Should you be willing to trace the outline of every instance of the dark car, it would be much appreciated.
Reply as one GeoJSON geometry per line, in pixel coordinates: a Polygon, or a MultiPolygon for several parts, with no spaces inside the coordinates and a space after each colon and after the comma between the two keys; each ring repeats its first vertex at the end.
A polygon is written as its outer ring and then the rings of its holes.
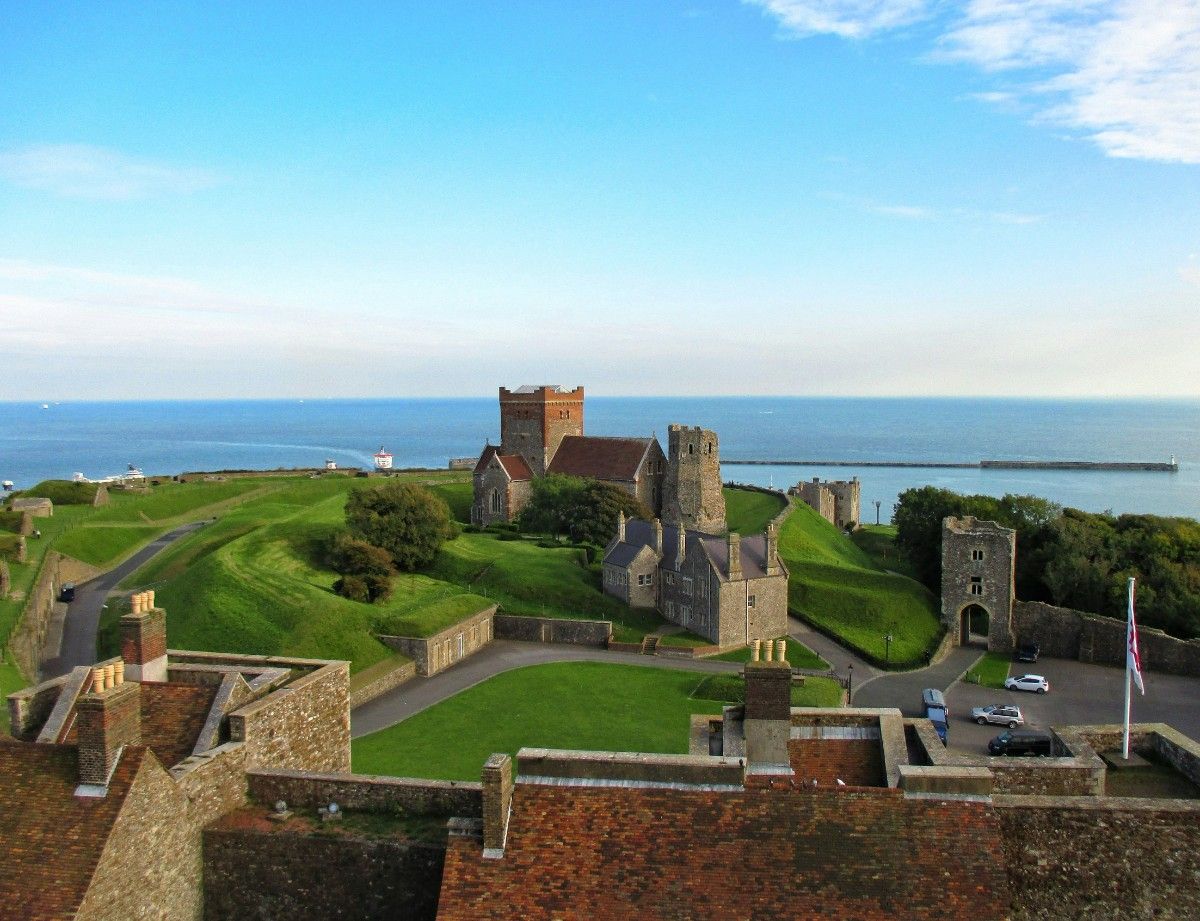
{"type": "Polygon", "coordinates": [[[1040,645],[1035,642],[1026,642],[1019,645],[1015,653],[1014,657],[1016,661],[1032,663],[1037,661],[1040,655],[1040,645]]]}
{"type": "Polygon", "coordinates": [[[76,589],[74,583],[65,583],[60,590],[59,599],[61,602],[70,603],[75,599],[76,589]]]}
{"type": "Polygon", "coordinates": [[[992,739],[988,744],[989,755],[1024,756],[1050,756],[1052,749],[1052,739],[1050,733],[1044,730],[1012,729],[992,739]]]}

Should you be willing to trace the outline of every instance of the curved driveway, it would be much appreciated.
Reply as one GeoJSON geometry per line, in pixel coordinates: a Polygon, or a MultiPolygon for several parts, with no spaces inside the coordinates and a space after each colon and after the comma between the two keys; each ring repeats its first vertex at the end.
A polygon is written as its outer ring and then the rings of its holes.
{"type": "Polygon", "coordinates": [[[209,522],[205,520],[184,525],[160,536],[115,568],[77,586],[76,598],[68,607],[60,632],[57,624],[51,623],[45,654],[53,654],[42,662],[41,677],[45,680],[70,672],[75,666],[94,664],[96,657],[96,642],[100,617],[108,595],[120,582],[172,543],[209,522]]]}

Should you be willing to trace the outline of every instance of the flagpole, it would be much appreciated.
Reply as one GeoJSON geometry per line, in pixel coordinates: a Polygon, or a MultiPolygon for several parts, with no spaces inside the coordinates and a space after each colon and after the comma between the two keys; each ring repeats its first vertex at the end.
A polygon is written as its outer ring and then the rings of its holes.
{"type": "Polygon", "coordinates": [[[1135,580],[1132,576],[1128,578],[1128,601],[1126,647],[1125,688],[1124,709],[1124,727],[1122,753],[1123,760],[1128,760],[1129,756],[1131,705],[1131,686],[1132,682],[1130,653],[1132,636],[1133,621],[1135,580]]]}

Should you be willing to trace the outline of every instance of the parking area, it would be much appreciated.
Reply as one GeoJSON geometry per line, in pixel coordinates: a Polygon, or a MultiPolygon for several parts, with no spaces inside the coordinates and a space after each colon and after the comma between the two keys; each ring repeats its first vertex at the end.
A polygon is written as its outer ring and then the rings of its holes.
{"type": "MultiPolygon", "coordinates": [[[[1044,675],[1050,682],[1050,693],[1042,694],[991,689],[946,678],[943,669],[928,669],[897,675],[880,676],[854,695],[856,704],[864,706],[896,706],[907,716],[922,716],[920,705],[921,687],[937,687],[945,692],[950,713],[949,726],[949,748],[972,754],[985,753],[987,742],[1005,729],[999,726],[979,726],[969,720],[971,708],[993,704],[1014,704],[1020,707],[1028,728],[1047,728],[1058,725],[1117,724],[1123,720],[1124,669],[1094,665],[1069,660],[1042,658],[1035,664],[1013,662],[1010,675],[1029,673],[1044,675]]],[[[1133,722],[1164,722],[1195,739],[1200,739],[1200,679],[1146,672],[1144,697],[1134,688],[1132,714],[1133,722]]],[[[956,665],[961,673],[983,650],[956,650],[956,665]]]]}

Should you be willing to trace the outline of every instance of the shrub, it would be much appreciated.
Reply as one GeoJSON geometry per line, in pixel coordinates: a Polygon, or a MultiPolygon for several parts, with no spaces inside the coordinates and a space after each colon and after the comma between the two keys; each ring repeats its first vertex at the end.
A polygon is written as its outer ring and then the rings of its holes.
{"type": "Polygon", "coordinates": [[[406,571],[412,571],[432,563],[444,542],[451,537],[453,530],[449,509],[443,500],[428,490],[414,484],[391,479],[380,487],[357,489],[350,493],[346,505],[346,521],[351,534],[388,552],[397,568],[406,571]]]}
{"type": "Polygon", "coordinates": [[[375,574],[369,574],[361,577],[366,586],[370,602],[374,602],[385,600],[391,596],[393,588],[391,576],[375,574]]]}
{"type": "Polygon", "coordinates": [[[333,590],[336,594],[354,601],[366,603],[371,602],[370,589],[365,579],[351,574],[340,578],[333,584],[333,590]]]}
{"type": "Polygon", "coordinates": [[[371,576],[386,579],[395,572],[391,554],[385,549],[355,538],[346,531],[336,533],[331,540],[327,556],[330,567],[336,572],[344,575],[371,576]]]}

